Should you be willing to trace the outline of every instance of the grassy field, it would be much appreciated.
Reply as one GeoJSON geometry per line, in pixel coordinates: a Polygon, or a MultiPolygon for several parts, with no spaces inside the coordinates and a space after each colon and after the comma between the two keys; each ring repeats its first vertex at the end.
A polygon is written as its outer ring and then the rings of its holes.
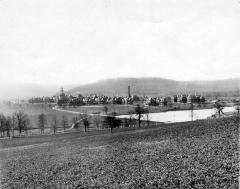
{"type": "Polygon", "coordinates": [[[115,188],[238,188],[239,184],[238,178],[239,174],[239,126],[232,117],[218,120],[208,120],[184,123],[170,124],[169,125],[163,124],[158,127],[144,128],[140,129],[132,128],[114,130],[113,134],[106,132],[60,134],[55,136],[43,136],[5,140],[1,140],[1,182],[2,188],[115,188]]]}
{"type": "MultiPolygon", "coordinates": [[[[63,129],[61,125],[62,118],[64,115],[67,120],[69,125],[68,127],[72,126],[71,125],[71,121],[74,117],[78,115],[66,112],[60,112],[52,109],[52,106],[50,106],[46,104],[14,104],[8,105],[4,104],[0,104],[0,113],[2,112],[6,116],[10,115],[10,116],[14,114],[14,112],[21,110],[25,112],[28,116],[30,123],[28,127],[28,134],[30,135],[35,134],[39,134],[40,132],[38,128],[38,116],[43,112],[46,116],[46,122],[47,120],[46,126],[45,133],[50,133],[54,115],[58,116],[57,117],[58,123],[58,131],[63,130],[63,129]]],[[[17,131],[14,132],[18,133],[17,131]]]]}
{"type": "MultiPolygon", "coordinates": [[[[104,105],[94,105],[90,106],[84,106],[74,107],[70,107],[64,108],[67,110],[74,111],[82,113],[96,114],[100,113],[101,114],[105,114],[104,109],[104,105]]],[[[189,110],[190,108],[190,104],[185,104],[175,103],[170,106],[149,106],[149,112],[152,113],[168,111],[175,110],[189,110]]],[[[126,115],[130,113],[128,112],[134,112],[135,108],[137,103],[134,105],[122,105],[110,104],[105,106],[108,108],[108,114],[116,111],[117,115],[126,115]]],[[[197,109],[202,109],[213,108],[213,105],[211,104],[202,104],[201,107],[196,104],[194,106],[195,111],[197,109]]]]}
{"type": "MultiPolygon", "coordinates": [[[[4,113],[5,116],[11,115],[15,112],[19,110],[23,111],[28,115],[30,122],[28,129],[28,135],[36,135],[40,134],[40,129],[38,129],[38,116],[42,113],[45,113],[47,122],[46,125],[45,133],[52,133],[52,124],[54,115],[58,116],[57,117],[58,123],[58,131],[63,131],[61,123],[64,115],[68,122],[68,127],[72,126],[71,125],[72,119],[79,115],[67,112],[59,111],[52,109],[55,105],[42,104],[37,104],[0,104],[0,113],[4,113]]],[[[103,105],[95,105],[93,106],[67,107],[64,110],[68,110],[81,113],[94,114],[105,114],[103,105]]],[[[130,113],[128,112],[134,112],[136,105],[121,105],[111,104],[107,106],[108,110],[107,114],[112,114],[110,113],[115,112],[119,115],[125,115],[130,113]]],[[[171,110],[175,110],[190,109],[190,104],[183,105],[185,104],[175,104],[171,107],[157,106],[149,106],[149,112],[159,112],[171,110]]],[[[93,119],[90,115],[90,130],[94,130],[97,129],[93,119]]],[[[200,108],[209,108],[210,104],[206,104],[200,108]]],[[[198,109],[197,105],[194,109],[198,109]]],[[[18,133],[16,130],[15,132],[17,135],[18,133]]],[[[5,135],[6,137],[6,132],[5,135]]]]}
{"type": "MultiPolygon", "coordinates": [[[[25,112],[28,116],[30,123],[28,126],[28,133],[26,133],[30,136],[35,135],[39,135],[41,132],[38,126],[38,116],[43,112],[46,116],[46,124],[44,133],[49,134],[53,132],[52,127],[53,118],[56,114],[58,122],[57,127],[58,127],[57,132],[62,132],[63,128],[61,122],[63,118],[63,116],[67,119],[68,123],[68,128],[70,128],[72,123],[72,119],[75,117],[79,117],[79,115],[78,114],[74,114],[70,112],[54,110],[53,108],[55,105],[42,104],[38,103],[40,104],[14,104],[8,105],[4,104],[0,104],[0,113],[4,113],[5,116],[11,116],[17,111],[21,110],[25,112]]],[[[102,105],[97,105],[93,106],[84,106],[78,107],[72,108],[74,107],[68,107],[63,110],[70,110],[75,112],[91,114],[105,114],[104,109],[102,105]]],[[[111,114],[113,112],[118,112],[118,114],[128,114],[129,111],[133,111],[135,107],[136,106],[130,105],[107,105],[108,109],[108,114],[111,114]]],[[[96,125],[92,116],[89,116],[90,125],[88,130],[92,131],[93,130],[98,130],[97,126],[96,125]]],[[[102,124],[103,118],[100,118],[100,122],[99,127],[102,128],[103,126],[102,124]]],[[[81,122],[80,127],[78,130],[84,130],[83,125],[81,122]]],[[[18,132],[16,128],[15,135],[18,135],[18,132]]],[[[4,137],[5,135],[6,137],[6,131],[5,133],[4,137]]]]}

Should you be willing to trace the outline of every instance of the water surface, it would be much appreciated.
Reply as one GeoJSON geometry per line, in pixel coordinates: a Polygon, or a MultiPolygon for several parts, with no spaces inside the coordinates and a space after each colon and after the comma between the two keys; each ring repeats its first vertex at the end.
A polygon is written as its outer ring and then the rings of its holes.
{"type": "MultiPolygon", "coordinates": [[[[171,111],[156,113],[149,113],[149,119],[152,121],[168,123],[181,122],[191,121],[192,119],[192,111],[190,110],[183,110],[179,111],[171,111]]],[[[206,119],[210,117],[216,113],[216,109],[203,109],[199,110],[194,110],[193,113],[193,120],[206,119]]],[[[234,107],[225,107],[223,111],[223,113],[235,112],[233,111],[235,111],[234,107]]],[[[129,118],[129,115],[121,115],[116,117],[123,118],[129,118]]],[[[144,115],[142,120],[146,120],[146,115],[144,115]]]]}

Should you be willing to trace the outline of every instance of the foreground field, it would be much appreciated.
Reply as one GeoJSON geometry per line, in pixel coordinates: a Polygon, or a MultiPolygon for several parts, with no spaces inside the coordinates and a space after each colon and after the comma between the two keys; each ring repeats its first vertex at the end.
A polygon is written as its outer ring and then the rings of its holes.
{"type": "Polygon", "coordinates": [[[181,123],[130,131],[100,134],[85,136],[81,133],[64,134],[53,136],[32,137],[26,138],[1,141],[2,148],[0,152],[1,158],[1,180],[2,188],[115,188],[238,188],[239,164],[239,126],[232,117],[219,120],[209,120],[185,123],[181,123]]]}

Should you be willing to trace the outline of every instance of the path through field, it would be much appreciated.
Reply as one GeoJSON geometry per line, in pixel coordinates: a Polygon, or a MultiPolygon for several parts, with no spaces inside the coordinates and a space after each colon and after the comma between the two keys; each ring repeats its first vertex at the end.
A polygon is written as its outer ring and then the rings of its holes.
{"type": "MultiPolygon", "coordinates": [[[[82,115],[87,114],[85,113],[84,113],[76,111],[62,109],[55,107],[52,108],[52,109],[57,111],[70,113],[75,114],[79,114],[77,115],[82,114],[82,115]]],[[[102,116],[107,116],[104,114],[95,114],[87,113],[88,114],[86,115],[93,116],[99,115],[102,116]]]]}

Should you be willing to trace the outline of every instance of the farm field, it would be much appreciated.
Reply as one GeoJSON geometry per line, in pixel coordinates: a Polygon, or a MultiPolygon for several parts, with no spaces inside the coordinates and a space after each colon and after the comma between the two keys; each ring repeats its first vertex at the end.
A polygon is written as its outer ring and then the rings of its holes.
{"type": "Polygon", "coordinates": [[[224,118],[222,119],[197,121],[193,122],[170,124],[156,127],[126,130],[114,130],[113,134],[105,132],[103,133],[98,132],[85,134],[81,133],[61,134],[53,136],[43,136],[13,139],[9,140],[1,140],[1,148],[0,152],[1,162],[1,188],[60,188],[238,188],[239,184],[239,125],[234,118],[224,118]]]}

